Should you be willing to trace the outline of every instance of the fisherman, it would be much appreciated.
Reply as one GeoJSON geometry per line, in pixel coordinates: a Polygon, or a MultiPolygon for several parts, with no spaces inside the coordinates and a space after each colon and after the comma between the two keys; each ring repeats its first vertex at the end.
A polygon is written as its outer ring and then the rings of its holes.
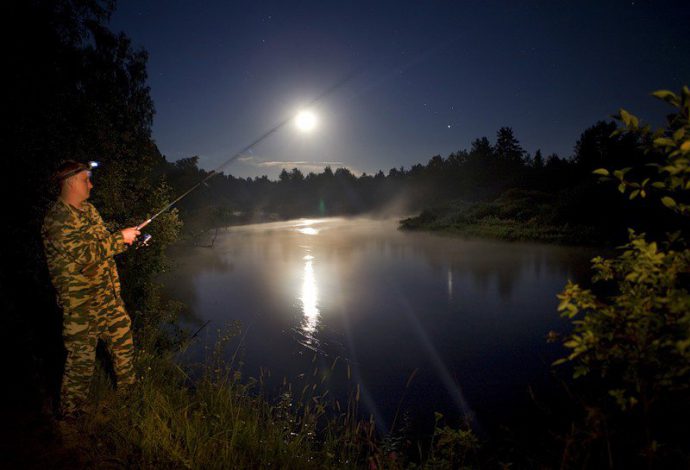
{"type": "Polygon", "coordinates": [[[135,381],[133,366],[133,345],[130,320],[120,295],[120,284],[114,256],[125,251],[140,233],[136,226],[113,233],[109,232],[95,207],[87,201],[93,186],[91,179],[91,165],[69,160],[60,165],[53,178],[59,187],[59,196],[46,213],[42,228],[42,235],[50,276],[57,293],[58,303],[64,312],[62,334],[67,354],[60,397],[62,416],[66,418],[75,417],[84,411],[91,380],[95,369],[96,346],[99,339],[103,341],[112,359],[118,390],[124,390],[135,381]]]}

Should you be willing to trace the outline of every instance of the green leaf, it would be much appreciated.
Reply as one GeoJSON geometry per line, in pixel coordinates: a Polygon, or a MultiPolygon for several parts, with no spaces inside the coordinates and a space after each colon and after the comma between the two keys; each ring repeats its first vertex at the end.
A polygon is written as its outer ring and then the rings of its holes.
{"type": "Polygon", "coordinates": [[[620,109],[620,116],[621,120],[625,123],[626,126],[631,127],[637,127],[639,126],[639,122],[638,118],[623,109],[620,109]]]}
{"type": "Polygon", "coordinates": [[[629,199],[631,200],[635,198],[639,195],[640,191],[638,188],[630,193],[629,199]]]}
{"type": "Polygon", "coordinates": [[[657,138],[653,141],[655,145],[660,146],[674,146],[675,142],[671,139],[666,137],[659,137],[661,138],[657,138]]]}
{"type": "Polygon", "coordinates": [[[669,208],[673,208],[677,206],[676,202],[673,198],[666,196],[662,198],[661,201],[664,205],[665,206],[669,208]]]}
{"type": "Polygon", "coordinates": [[[613,173],[614,176],[620,180],[622,180],[623,179],[625,175],[625,171],[623,170],[615,170],[613,173]]]}
{"type": "Polygon", "coordinates": [[[682,139],[685,134],[685,130],[684,128],[680,128],[673,133],[673,139],[676,141],[678,141],[682,139]]]}
{"type": "Polygon", "coordinates": [[[624,193],[625,191],[626,186],[625,183],[621,183],[620,185],[619,183],[618,190],[619,192],[624,193]]]}
{"type": "Polygon", "coordinates": [[[680,100],[678,96],[674,93],[668,90],[659,90],[652,93],[652,96],[665,101],[671,103],[675,105],[679,104],[680,100]]]}
{"type": "Polygon", "coordinates": [[[580,365],[575,367],[574,370],[573,378],[576,378],[587,375],[589,371],[589,368],[585,366],[580,365]]]}
{"type": "Polygon", "coordinates": [[[609,176],[610,174],[608,170],[604,168],[600,168],[593,171],[593,174],[595,174],[603,176],[609,176]]]}

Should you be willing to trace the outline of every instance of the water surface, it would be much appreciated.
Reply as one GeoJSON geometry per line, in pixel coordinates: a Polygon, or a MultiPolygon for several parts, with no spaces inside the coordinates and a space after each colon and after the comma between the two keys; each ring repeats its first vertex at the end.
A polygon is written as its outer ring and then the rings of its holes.
{"type": "MultiPolygon", "coordinates": [[[[545,337],[550,330],[565,330],[566,324],[556,315],[557,295],[568,279],[585,279],[593,252],[589,249],[537,244],[465,239],[425,233],[400,232],[396,220],[341,219],[333,218],[261,224],[231,228],[220,233],[212,248],[178,248],[171,254],[178,267],[164,279],[168,294],[187,303],[198,324],[211,320],[190,355],[200,357],[204,342],[213,341],[215,330],[233,319],[243,322],[241,345],[244,375],[258,376],[260,367],[269,370],[276,385],[284,378],[296,385],[323,380],[333,396],[340,398],[357,383],[360,387],[362,415],[373,414],[381,429],[388,429],[398,408],[421,421],[432,419],[434,410],[451,417],[471,415],[478,426],[492,426],[509,417],[512,411],[529,406],[528,386],[539,388],[547,381],[550,363],[561,353],[559,346],[546,344],[545,337]],[[332,373],[329,368],[337,356],[340,360],[332,373]],[[416,370],[414,377],[406,389],[408,378],[416,370]]],[[[228,353],[241,341],[238,337],[228,353]]]]}

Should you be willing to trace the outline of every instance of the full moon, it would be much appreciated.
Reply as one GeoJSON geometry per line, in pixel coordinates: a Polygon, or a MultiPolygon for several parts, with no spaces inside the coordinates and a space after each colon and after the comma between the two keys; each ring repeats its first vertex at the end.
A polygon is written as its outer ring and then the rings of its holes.
{"type": "Polygon", "coordinates": [[[309,132],[315,128],[317,121],[316,115],[309,111],[300,111],[295,118],[295,124],[300,131],[305,132],[309,132]]]}

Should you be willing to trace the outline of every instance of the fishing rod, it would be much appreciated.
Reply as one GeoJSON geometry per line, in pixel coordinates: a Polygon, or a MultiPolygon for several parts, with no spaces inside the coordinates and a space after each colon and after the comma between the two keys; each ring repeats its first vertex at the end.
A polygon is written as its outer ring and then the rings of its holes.
{"type": "MultiPolygon", "coordinates": [[[[279,122],[238,151],[225,161],[217,168],[213,170],[207,175],[157,212],[152,216],[140,224],[136,226],[136,230],[140,230],[145,227],[158,217],[170,209],[177,203],[201,186],[205,184],[208,180],[217,175],[222,173],[222,170],[257,145],[281,129],[294,119],[292,115],[279,122]]],[[[355,76],[358,70],[355,70],[325,90],[306,105],[306,109],[312,106],[334,92],[341,87],[355,76]]],[[[146,247],[153,237],[149,234],[144,234],[142,239],[138,245],[146,247]]]]}

